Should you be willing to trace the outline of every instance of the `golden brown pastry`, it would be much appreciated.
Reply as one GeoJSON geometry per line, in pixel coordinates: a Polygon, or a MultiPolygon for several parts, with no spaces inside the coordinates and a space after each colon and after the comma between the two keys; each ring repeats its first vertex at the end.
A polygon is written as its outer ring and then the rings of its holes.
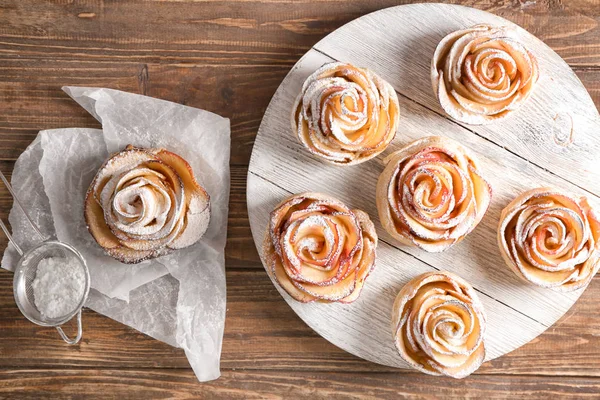
{"type": "Polygon", "coordinates": [[[374,226],[367,214],[359,210],[352,210],[335,198],[317,193],[305,193],[292,196],[277,206],[270,216],[270,221],[263,248],[264,261],[269,275],[296,300],[303,302],[313,301],[350,303],[358,298],[367,277],[374,267],[376,254],[377,236],[374,226]]]}
{"type": "Polygon", "coordinates": [[[536,285],[561,291],[571,291],[586,286],[600,268],[600,221],[588,203],[586,198],[573,195],[551,188],[538,188],[526,192],[518,196],[502,211],[498,231],[498,241],[501,253],[506,263],[519,277],[536,285]]]}
{"type": "Polygon", "coordinates": [[[370,71],[350,65],[336,62],[325,65],[312,74],[303,84],[302,90],[295,103],[292,116],[292,128],[300,141],[310,152],[332,163],[339,165],[349,165],[361,163],[374,157],[384,151],[395,135],[399,119],[399,107],[396,93],[392,86],[370,71]]]}
{"type": "Polygon", "coordinates": [[[441,252],[462,240],[482,219],[489,205],[491,197],[491,187],[480,174],[477,160],[469,150],[449,138],[432,136],[418,140],[391,154],[383,162],[387,165],[379,178],[377,186],[377,207],[382,225],[390,235],[400,243],[413,245],[430,252],[441,252]]]}
{"type": "Polygon", "coordinates": [[[539,75],[536,58],[515,38],[514,34],[509,27],[498,27],[482,24],[448,34],[438,45],[432,60],[431,74],[434,91],[442,107],[448,115],[458,121],[470,124],[485,124],[504,117],[517,108],[530,96],[539,75]]]}
{"type": "Polygon", "coordinates": [[[395,345],[401,357],[417,370],[432,375],[443,375],[455,378],[464,378],[479,368],[485,358],[484,336],[486,327],[486,319],[483,307],[472,287],[460,277],[448,272],[442,271],[423,274],[413,279],[404,286],[396,297],[392,313],[392,326],[395,345]]]}
{"type": "Polygon", "coordinates": [[[208,194],[197,182],[190,166],[183,158],[164,149],[150,149],[136,148],[130,145],[126,149],[114,155],[106,161],[97,173],[87,192],[85,203],[85,216],[88,229],[96,241],[111,256],[124,263],[136,263],[167,254],[173,250],[189,246],[197,242],[206,231],[210,217],[210,203],[208,194]]]}

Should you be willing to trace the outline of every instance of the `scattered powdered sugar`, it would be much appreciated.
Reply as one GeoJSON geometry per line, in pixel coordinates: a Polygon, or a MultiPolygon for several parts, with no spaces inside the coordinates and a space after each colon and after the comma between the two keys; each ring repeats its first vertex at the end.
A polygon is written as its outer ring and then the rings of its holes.
{"type": "Polygon", "coordinates": [[[79,264],[77,260],[73,259],[50,257],[41,260],[38,265],[35,278],[32,284],[35,305],[44,317],[49,318],[60,318],[69,314],[75,310],[81,301],[84,295],[85,285],[85,273],[83,269],[79,264]]]}

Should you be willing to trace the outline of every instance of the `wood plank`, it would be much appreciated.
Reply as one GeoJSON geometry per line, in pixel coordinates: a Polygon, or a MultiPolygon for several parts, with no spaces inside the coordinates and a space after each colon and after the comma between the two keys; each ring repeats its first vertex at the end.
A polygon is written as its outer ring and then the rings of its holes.
{"type": "Polygon", "coordinates": [[[300,372],[292,374],[274,371],[225,371],[219,380],[200,384],[189,370],[157,369],[146,370],[54,369],[17,369],[0,371],[0,399],[11,398],[17,393],[20,399],[38,399],[50,396],[54,399],[113,399],[134,398],[205,399],[263,399],[267,398],[356,399],[390,399],[405,398],[430,399],[435,398],[456,399],[472,398],[503,399],[595,398],[600,390],[600,379],[575,377],[532,377],[492,375],[475,375],[466,380],[458,380],[415,373],[392,374],[382,373],[331,373],[327,374],[300,372]]]}
{"type": "Polygon", "coordinates": [[[232,166],[230,170],[231,180],[230,197],[227,236],[227,243],[225,252],[227,268],[257,268],[262,270],[262,265],[252,237],[248,215],[246,200],[246,189],[247,167],[243,166],[232,166]]]}
{"type": "MultiPolygon", "coordinates": [[[[233,64],[248,61],[255,64],[288,63],[298,58],[323,36],[344,24],[360,16],[386,7],[413,2],[405,0],[349,1],[323,0],[315,5],[306,0],[235,1],[231,0],[215,2],[184,0],[145,3],[141,0],[121,2],[50,2],[40,3],[33,0],[4,3],[3,11],[6,21],[0,29],[0,54],[13,56],[17,54],[24,59],[38,59],[43,58],[106,61],[135,60],[139,63],[190,63],[233,64]],[[130,15],[136,15],[135,21],[131,21],[130,15]]],[[[495,13],[522,26],[556,49],[565,60],[573,65],[600,65],[600,11],[595,0],[572,0],[565,4],[560,1],[454,0],[449,3],[467,5],[495,13]]]]}
{"type": "Polygon", "coordinates": [[[600,69],[588,68],[590,69],[575,69],[576,74],[583,84],[592,98],[597,109],[600,109],[600,69]]]}
{"type": "MultiPolygon", "coordinates": [[[[226,334],[224,341],[223,368],[274,369],[312,371],[398,371],[359,359],[326,342],[300,320],[282,300],[264,272],[241,271],[228,274],[228,303],[229,307],[226,334]],[[250,297],[255,300],[248,303],[250,297]]],[[[597,321],[600,317],[600,311],[597,306],[597,299],[600,295],[600,277],[597,277],[574,306],[554,325],[540,336],[521,348],[494,360],[484,363],[477,373],[488,374],[553,375],[560,376],[600,376],[600,326],[589,321],[597,321]]]]}

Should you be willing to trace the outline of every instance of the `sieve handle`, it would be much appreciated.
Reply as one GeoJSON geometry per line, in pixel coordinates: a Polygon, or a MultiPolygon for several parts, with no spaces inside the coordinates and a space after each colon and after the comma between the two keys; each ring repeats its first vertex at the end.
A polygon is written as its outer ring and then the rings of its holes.
{"type": "Polygon", "coordinates": [[[8,228],[2,219],[0,219],[0,227],[4,233],[19,255],[22,257],[24,253],[20,247],[15,241],[10,232],[8,228]]]}
{"type": "Polygon", "coordinates": [[[74,345],[76,344],[81,340],[82,336],[82,324],[81,320],[82,316],[82,310],[80,309],[77,314],[77,334],[75,338],[74,339],[70,339],[64,332],[61,326],[56,327],[56,328],[59,333],[61,337],[66,343],[70,345],[74,345]]]}
{"type": "MultiPolygon", "coordinates": [[[[4,174],[0,170],[0,178],[6,187],[13,198],[18,207],[22,210],[26,218],[30,225],[39,237],[44,241],[48,239],[45,235],[42,234],[40,230],[30,217],[7,179],[4,174]]],[[[17,245],[4,222],[0,218],[0,227],[16,250],[22,257],[23,252],[19,246],[17,245]]]]}

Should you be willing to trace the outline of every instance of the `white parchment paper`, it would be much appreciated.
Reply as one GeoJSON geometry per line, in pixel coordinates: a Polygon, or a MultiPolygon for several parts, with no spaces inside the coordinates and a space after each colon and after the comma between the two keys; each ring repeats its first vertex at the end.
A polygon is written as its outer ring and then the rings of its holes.
{"type": "MultiPolygon", "coordinates": [[[[103,130],[74,128],[42,131],[16,162],[12,178],[14,189],[43,233],[75,246],[85,256],[90,272],[92,289],[86,306],[166,343],[184,349],[194,371],[200,382],[219,377],[219,364],[224,325],[226,296],[225,287],[224,252],[226,238],[229,189],[229,169],[230,137],[229,120],[209,112],[153,98],[102,88],[64,87],[64,91],[102,123],[103,130]],[[87,230],[83,215],[83,203],[88,186],[104,160],[129,144],[141,147],[163,147],[179,154],[190,163],[198,180],[211,196],[211,220],[208,230],[199,243],[166,256],[135,265],[123,264],[104,254],[87,230]]],[[[9,216],[15,240],[26,249],[39,241],[18,207],[13,207],[9,216]]],[[[19,257],[13,247],[9,245],[2,260],[2,267],[12,271],[19,257]]]]}

